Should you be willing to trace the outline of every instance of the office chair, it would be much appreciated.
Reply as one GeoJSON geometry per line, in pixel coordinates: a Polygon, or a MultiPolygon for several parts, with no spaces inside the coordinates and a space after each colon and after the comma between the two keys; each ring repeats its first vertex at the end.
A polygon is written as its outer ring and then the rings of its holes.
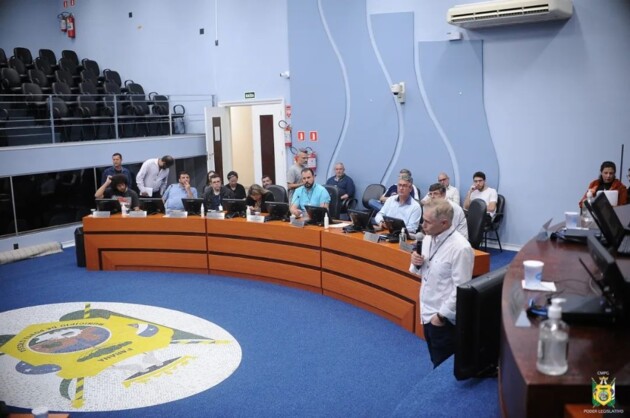
{"type": "Polygon", "coordinates": [[[274,196],[274,201],[279,202],[291,203],[288,200],[288,194],[286,188],[280,185],[275,185],[275,184],[267,187],[267,188],[274,196]]]}
{"type": "Polygon", "coordinates": [[[468,239],[471,246],[475,249],[479,249],[481,243],[483,238],[484,229],[484,225],[486,218],[487,210],[487,206],[484,200],[480,199],[474,199],[470,204],[467,213],[468,239]]]}
{"type": "Polygon", "coordinates": [[[369,206],[369,199],[378,199],[384,194],[386,190],[385,186],[378,184],[371,184],[366,187],[363,193],[362,198],[362,204],[365,209],[371,212],[374,210],[369,206]]]}
{"type": "Polygon", "coordinates": [[[498,231],[502,223],[504,216],[505,203],[505,199],[503,195],[498,194],[495,217],[488,219],[484,225],[483,232],[484,247],[487,251],[487,240],[489,239],[497,241],[499,246],[500,252],[502,252],[502,248],[500,240],[498,231]],[[494,233],[494,238],[487,236],[491,233],[494,233]]]}

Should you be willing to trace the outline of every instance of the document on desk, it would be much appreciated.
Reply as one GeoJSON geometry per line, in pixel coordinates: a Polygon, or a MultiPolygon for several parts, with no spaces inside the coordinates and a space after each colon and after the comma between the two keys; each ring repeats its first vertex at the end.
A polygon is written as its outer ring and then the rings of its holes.
{"type": "Polygon", "coordinates": [[[555,292],[557,289],[555,283],[553,282],[544,281],[538,282],[534,284],[526,284],[525,280],[522,280],[521,283],[524,290],[540,291],[544,291],[549,292],[547,291],[555,292]]]}

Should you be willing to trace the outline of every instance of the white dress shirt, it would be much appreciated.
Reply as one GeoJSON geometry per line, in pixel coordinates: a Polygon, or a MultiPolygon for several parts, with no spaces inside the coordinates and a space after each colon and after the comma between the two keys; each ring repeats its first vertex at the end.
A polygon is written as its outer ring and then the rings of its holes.
{"type": "Polygon", "coordinates": [[[166,188],[169,172],[169,168],[161,169],[158,164],[158,158],[154,158],[145,161],[142,165],[136,177],[136,182],[141,195],[144,192],[146,192],[146,188],[152,188],[154,192],[159,191],[161,196],[163,194],[166,188]]]}

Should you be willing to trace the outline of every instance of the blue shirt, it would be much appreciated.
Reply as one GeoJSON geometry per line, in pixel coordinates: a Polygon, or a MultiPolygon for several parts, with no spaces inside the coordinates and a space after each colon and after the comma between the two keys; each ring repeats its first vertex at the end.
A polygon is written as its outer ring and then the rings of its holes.
{"type": "MultiPolygon", "coordinates": [[[[166,190],[163,196],[163,200],[165,203],[165,209],[170,210],[185,210],[181,198],[189,198],[186,189],[181,184],[177,183],[178,184],[171,184],[166,190]]],[[[197,198],[197,192],[196,188],[192,187],[190,189],[193,195],[193,198],[197,198]]]]}
{"type": "Polygon", "coordinates": [[[419,203],[410,196],[408,198],[406,202],[399,202],[399,196],[395,195],[388,198],[382,208],[375,217],[375,222],[379,223],[383,220],[383,216],[387,216],[403,220],[409,233],[413,234],[417,231],[422,213],[419,203]]]}
{"type": "Polygon", "coordinates": [[[296,189],[293,195],[291,203],[293,205],[297,205],[302,212],[305,212],[305,206],[316,206],[320,207],[324,204],[330,203],[330,195],[324,186],[315,183],[311,189],[307,189],[303,185],[296,189]]]}
{"type": "Polygon", "coordinates": [[[106,168],[103,172],[101,178],[101,185],[105,183],[107,176],[113,176],[117,174],[123,174],[126,176],[127,180],[127,185],[130,189],[132,186],[132,178],[131,173],[127,168],[123,167],[122,166],[120,171],[116,171],[114,167],[113,166],[106,168]]]}
{"type": "Polygon", "coordinates": [[[345,175],[341,179],[337,179],[336,176],[333,176],[327,180],[326,185],[330,185],[335,186],[339,189],[339,193],[338,193],[340,197],[347,193],[348,198],[353,198],[355,193],[355,186],[353,180],[349,176],[345,175]]]}

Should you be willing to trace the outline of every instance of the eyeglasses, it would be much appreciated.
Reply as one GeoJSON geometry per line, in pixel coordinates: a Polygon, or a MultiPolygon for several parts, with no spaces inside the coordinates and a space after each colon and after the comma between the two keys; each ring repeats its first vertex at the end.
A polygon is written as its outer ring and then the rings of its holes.
{"type": "Polygon", "coordinates": [[[407,188],[411,186],[408,184],[398,184],[397,187],[400,188],[407,188]]]}
{"type": "Polygon", "coordinates": [[[440,182],[448,180],[450,178],[446,177],[448,178],[439,178],[438,181],[440,182]]]}

